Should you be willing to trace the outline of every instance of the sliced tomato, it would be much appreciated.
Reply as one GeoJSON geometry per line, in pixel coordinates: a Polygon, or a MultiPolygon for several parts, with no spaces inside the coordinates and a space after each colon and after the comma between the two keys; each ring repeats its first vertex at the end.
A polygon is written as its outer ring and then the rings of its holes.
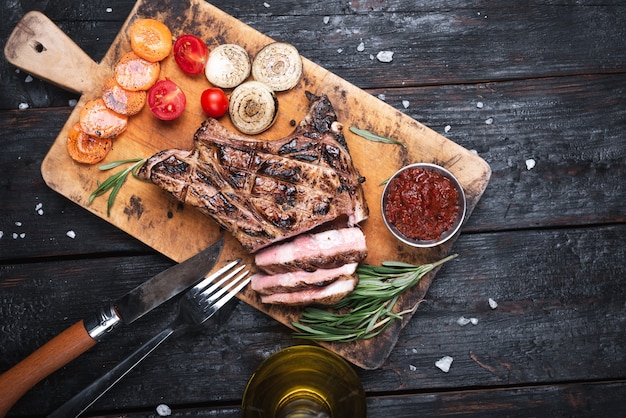
{"type": "Polygon", "coordinates": [[[188,74],[198,74],[202,72],[206,63],[209,53],[207,46],[202,39],[194,35],[187,34],[179,37],[176,40],[173,48],[175,60],[182,71],[188,74]]]}
{"type": "Polygon", "coordinates": [[[172,36],[171,32],[167,26],[161,22],[153,19],[138,19],[130,28],[129,34],[132,50],[140,57],[151,62],[156,62],[162,60],[168,56],[172,48],[172,36]]]}
{"type": "Polygon", "coordinates": [[[160,63],[148,61],[136,55],[134,52],[130,51],[120,58],[114,69],[116,82],[125,89],[132,91],[147,90],[154,85],[160,74],[160,63]]]}
{"type": "Polygon", "coordinates": [[[67,138],[67,149],[71,158],[77,162],[87,164],[94,164],[104,159],[112,148],[112,140],[108,138],[104,139],[97,138],[87,134],[83,131],[79,122],[76,122],[69,130],[67,138]]]}
{"type": "Polygon", "coordinates": [[[159,81],[149,90],[147,100],[149,106],[154,115],[159,119],[164,120],[172,120],[178,118],[184,111],[186,104],[186,97],[183,91],[179,88],[177,84],[167,78],[159,81]]]}
{"type": "Polygon", "coordinates": [[[206,115],[214,118],[218,118],[224,115],[228,111],[229,105],[229,99],[221,88],[208,88],[201,95],[201,106],[206,115]]]}
{"type": "Polygon", "coordinates": [[[142,90],[132,91],[125,89],[118,84],[113,76],[106,81],[102,91],[102,99],[107,107],[119,114],[127,116],[132,116],[140,112],[146,102],[147,95],[146,91],[142,90]]]}
{"type": "Polygon", "coordinates": [[[84,107],[80,110],[79,117],[79,121],[82,131],[88,135],[103,139],[110,138],[114,138],[124,132],[127,126],[128,117],[124,115],[119,114],[108,108],[102,98],[98,98],[87,102],[84,107]]]}

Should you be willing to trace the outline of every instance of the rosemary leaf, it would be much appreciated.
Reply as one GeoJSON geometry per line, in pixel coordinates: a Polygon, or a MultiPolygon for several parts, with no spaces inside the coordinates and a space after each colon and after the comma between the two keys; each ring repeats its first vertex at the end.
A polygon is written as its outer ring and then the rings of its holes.
{"type": "Polygon", "coordinates": [[[330,309],[322,309],[313,307],[305,308],[299,320],[292,323],[297,332],[293,334],[295,338],[332,342],[348,342],[375,337],[388,328],[395,320],[402,319],[405,315],[414,311],[418,306],[399,312],[392,312],[401,295],[418,283],[421,278],[436,267],[456,257],[456,253],[433,263],[419,266],[395,261],[384,261],[381,266],[361,265],[357,268],[359,282],[354,290],[330,309]]]}
{"type": "Polygon", "coordinates": [[[110,216],[110,211],[119,192],[119,191],[125,182],[129,174],[132,173],[135,178],[138,178],[138,170],[147,159],[136,158],[138,159],[121,160],[115,161],[98,167],[99,170],[104,171],[112,169],[123,165],[132,163],[132,165],[110,176],[102,183],[98,182],[98,187],[93,191],[89,197],[89,204],[97,197],[104,195],[106,192],[111,191],[107,201],[107,216],[110,216]]]}
{"type": "Polygon", "coordinates": [[[378,135],[366,130],[351,126],[349,129],[351,132],[364,138],[375,142],[379,142],[391,144],[400,145],[406,149],[406,145],[404,142],[394,139],[378,135]]]}

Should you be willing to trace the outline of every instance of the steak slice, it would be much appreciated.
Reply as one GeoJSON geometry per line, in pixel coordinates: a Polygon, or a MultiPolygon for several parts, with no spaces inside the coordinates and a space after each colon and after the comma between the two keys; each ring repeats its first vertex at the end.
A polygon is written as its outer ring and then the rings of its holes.
{"type": "Polygon", "coordinates": [[[349,263],[336,268],[322,269],[318,269],[312,272],[308,272],[302,270],[276,274],[268,274],[258,273],[251,276],[251,288],[261,295],[270,295],[276,293],[290,293],[297,292],[309,289],[318,289],[328,285],[346,276],[351,277],[355,273],[358,263],[349,263]]]}
{"type": "Polygon", "coordinates": [[[243,136],[229,131],[215,119],[206,119],[194,136],[194,144],[191,150],[164,150],[151,157],[140,169],[139,176],[150,181],[170,193],[180,201],[196,207],[232,232],[245,249],[253,253],[275,242],[284,240],[346,215],[348,225],[355,225],[368,217],[368,210],[361,183],[365,180],[354,166],[333,107],[326,95],[318,96],[306,92],[310,105],[308,113],[291,135],[282,139],[270,141],[243,136]]]}
{"type": "Polygon", "coordinates": [[[261,295],[261,300],[263,303],[288,305],[295,306],[305,306],[313,304],[324,305],[332,305],[338,302],[355,289],[358,282],[358,278],[355,274],[348,276],[342,276],[330,284],[317,288],[311,288],[295,292],[275,293],[268,295],[261,295]]]}
{"type": "Polygon", "coordinates": [[[321,268],[325,269],[338,267],[347,263],[361,262],[367,255],[367,250],[365,236],[360,228],[356,227],[347,228],[333,229],[313,234],[302,234],[296,237],[291,241],[272,245],[257,252],[255,256],[255,264],[266,273],[274,274],[300,270],[311,271],[321,268]]]}

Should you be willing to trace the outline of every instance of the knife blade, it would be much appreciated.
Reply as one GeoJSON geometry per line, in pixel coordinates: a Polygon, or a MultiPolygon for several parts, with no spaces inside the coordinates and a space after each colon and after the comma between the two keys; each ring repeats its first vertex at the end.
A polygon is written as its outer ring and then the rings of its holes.
{"type": "Polygon", "coordinates": [[[0,417],[5,416],[10,409],[29,389],[49,375],[79,356],[102,340],[121,324],[130,324],[163,303],[185,290],[213,268],[218,260],[224,245],[223,237],[211,246],[181,263],[177,264],[145,281],[115,301],[103,307],[92,316],[76,323],[58,335],[0,376],[0,417]]]}

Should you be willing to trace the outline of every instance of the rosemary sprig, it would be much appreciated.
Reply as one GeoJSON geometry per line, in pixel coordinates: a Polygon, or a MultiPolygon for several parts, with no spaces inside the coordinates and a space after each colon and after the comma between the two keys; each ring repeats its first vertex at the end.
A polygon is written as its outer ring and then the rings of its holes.
{"type": "Polygon", "coordinates": [[[111,190],[107,204],[107,216],[110,216],[110,210],[120,189],[125,182],[128,175],[132,173],[135,178],[138,178],[137,172],[146,160],[138,158],[137,159],[119,160],[98,167],[99,170],[104,171],[118,167],[125,164],[134,163],[134,164],[114,174],[101,183],[98,180],[98,187],[93,191],[89,197],[89,204],[96,198],[111,190]]]}
{"type": "Polygon", "coordinates": [[[379,142],[391,144],[400,145],[406,149],[406,145],[404,142],[394,139],[378,135],[366,130],[351,126],[349,129],[351,132],[362,137],[375,142],[379,142]]]}
{"type": "Polygon", "coordinates": [[[393,312],[394,307],[402,294],[419,282],[422,277],[436,267],[456,257],[454,254],[433,263],[417,266],[407,263],[392,261],[384,261],[381,266],[361,265],[357,268],[359,282],[354,291],[336,304],[329,310],[311,307],[305,309],[299,321],[291,322],[298,332],[293,335],[296,338],[330,342],[347,342],[371,338],[377,336],[390,326],[393,322],[416,309],[417,305],[411,309],[398,312],[393,312]]]}

